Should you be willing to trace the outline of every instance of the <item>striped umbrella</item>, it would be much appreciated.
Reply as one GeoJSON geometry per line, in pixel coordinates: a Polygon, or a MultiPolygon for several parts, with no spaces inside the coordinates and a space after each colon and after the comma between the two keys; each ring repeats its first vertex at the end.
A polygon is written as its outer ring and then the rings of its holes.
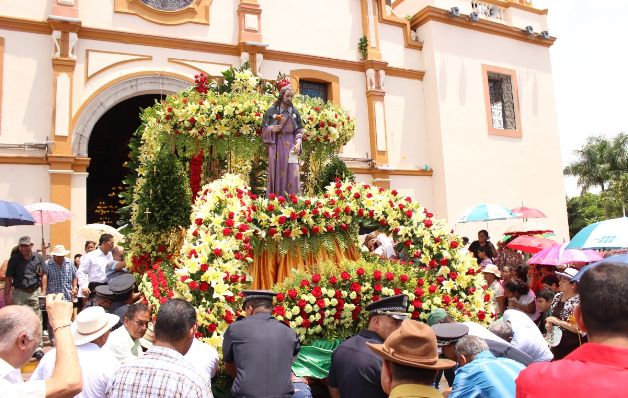
{"type": "Polygon", "coordinates": [[[567,246],[569,248],[606,248],[610,249],[617,248],[628,248],[628,217],[622,217],[620,218],[612,219],[591,224],[584,228],[574,236],[567,246]]]}
{"type": "Polygon", "coordinates": [[[495,220],[501,220],[514,218],[518,217],[513,214],[511,210],[503,206],[492,204],[480,204],[469,209],[459,218],[458,223],[476,222],[479,221],[483,222],[495,220]]]}

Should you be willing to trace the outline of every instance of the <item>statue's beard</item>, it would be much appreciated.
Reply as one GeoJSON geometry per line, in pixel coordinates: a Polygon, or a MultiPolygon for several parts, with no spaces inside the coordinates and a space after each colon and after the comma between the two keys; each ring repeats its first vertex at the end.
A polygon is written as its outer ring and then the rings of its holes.
{"type": "Polygon", "coordinates": [[[289,100],[282,100],[283,105],[287,107],[292,106],[292,102],[289,100]]]}

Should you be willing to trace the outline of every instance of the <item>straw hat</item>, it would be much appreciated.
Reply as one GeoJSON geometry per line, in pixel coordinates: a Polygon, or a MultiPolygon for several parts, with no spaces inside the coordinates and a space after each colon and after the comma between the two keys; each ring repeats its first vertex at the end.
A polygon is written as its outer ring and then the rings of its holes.
{"type": "Polygon", "coordinates": [[[454,367],[456,362],[446,359],[440,359],[438,356],[438,348],[435,334],[430,327],[423,323],[408,319],[403,321],[400,327],[396,330],[381,344],[367,343],[368,347],[385,359],[395,363],[412,367],[427,369],[446,369],[454,367]]]}
{"type": "Polygon", "coordinates": [[[81,345],[92,341],[98,338],[110,330],[113,326],[119,322],[119,317],[116,315],[106,313],[102,307],[96,306],[86,308],[77,315],[75,320],[71,325],[72,336],[76,345],[81,345]]]}
{"type": "Polygon", "coordinates": [[[53,255],[51,256],[64,257],[70,253],[70,251],[65,249],[66,248],[62,245],[55,245],[53,248],[52,252],[49,254],[53,255]]]}

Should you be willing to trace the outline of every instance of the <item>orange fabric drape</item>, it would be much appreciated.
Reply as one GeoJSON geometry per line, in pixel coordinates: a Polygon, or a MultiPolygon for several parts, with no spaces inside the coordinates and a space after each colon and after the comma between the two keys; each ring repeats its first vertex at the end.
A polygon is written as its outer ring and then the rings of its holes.
{"type": "Polygon", "coordinates": [[[275,252],[263,251],[259,255],[255,255],[251,266],[249,272],[253,279],[251,289],[271,289],[273,285],[291,276],[292,269],[310,271],[317,264],[328,261],[338,263],[345,259],[356,260],[361,256],[358,251],[353,245],[345,249],[341,249],[336,239],[334,239],[334,251],[329,253],[323,245],[317,253],[309,253],[305,256],[302,255],[300,248],[297,247],[295,253],[289,252],[283,257],[277,249],[275,252]]]}

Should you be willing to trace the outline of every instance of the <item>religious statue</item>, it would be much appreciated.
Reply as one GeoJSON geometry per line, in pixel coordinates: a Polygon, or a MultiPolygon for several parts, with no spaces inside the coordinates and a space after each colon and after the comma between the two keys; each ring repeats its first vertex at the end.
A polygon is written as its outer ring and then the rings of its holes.
{"type": "Polygon", "coordinates": [[[300,114],[292,104],[293,90],[288,86],[281,88],[277,101],[266,111],[263,119],[262,140],[268,147],[268,162],[266,195],[274,194],[279,195],[300,194],[300,177],[299,156],[301,152],[302,135],[304,130],[300,114]]]}

